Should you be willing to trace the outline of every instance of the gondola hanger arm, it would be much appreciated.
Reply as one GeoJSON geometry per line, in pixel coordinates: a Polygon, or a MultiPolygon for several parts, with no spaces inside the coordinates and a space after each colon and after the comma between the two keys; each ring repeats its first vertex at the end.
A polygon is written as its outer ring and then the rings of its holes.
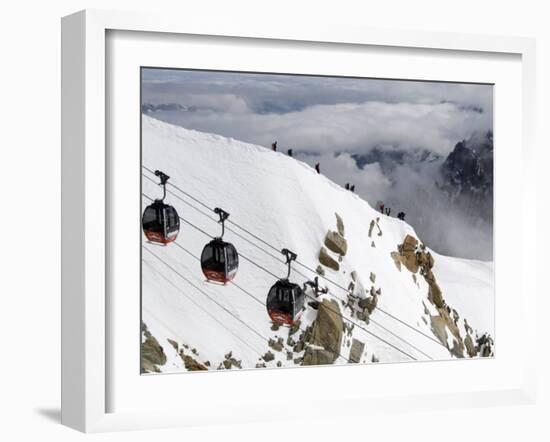
{"type": "Polygon", "coordinates": [[[225,221],[229,216],[230,214],[222,209],[223,208],[216,207],[214,210],[215,213],[218,214],[219,218],[218,223],[221,223],[222,227],[222,232],[220,238],[220,239],[224,237],[223,236],[225,231],[225,221]]]}
{"type": "Polygon", "coordinates": [[[288,249],[285,248],[281,250],[281,252],[286,258],[286,264],[288,265],[288,269],[287,278],[285,279],[289,279],[291,271],[291,262],[296,260],[297,258],[297,254],[293,252],[288,249]]]}
{"type": "Polygon", "coordinates": [[[163,202],[166,197],[166,184],[170,177],[161,171],[159,170],[155,170],[154,174],[159,178],[161,182],[158,184],[163,187],[163,196],[161,200],[163,202]]]}

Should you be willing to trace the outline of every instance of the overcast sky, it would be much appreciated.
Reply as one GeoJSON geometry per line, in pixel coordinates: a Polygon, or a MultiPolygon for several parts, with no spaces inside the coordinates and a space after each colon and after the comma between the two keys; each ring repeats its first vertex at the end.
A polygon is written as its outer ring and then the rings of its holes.
{"type": "Polygon", "coordinates": [[[492,128],[492,87],[485,85],[427,82],[234,73],[175,70],[144,69],[142,103],[157,105],[177,104],[184,108],[158,112],[158,117],[194,129],[215,133],[266,146],[276,139],[282,147],[292,147],[296,150],[318,153],[337,152],[364,153],[376,146],[410,149],[427,149],[440,154],[448,153],[457,142],[470,136],[473,132],[492,128]]]}
{"type": "MultiPolygon", "coordinates": [[[[191,129],[213,133],[269,147],[273,141],[278,141],[279,150],[293,149],[296,156],[312,165],[320,161],[322,172],[338,184],[353,183],[357,192],[373,205],[378,201],[406,201],[414,206],[418,189],[426,189],[432,186],[438,167],[459,141],[493,129],[493,87],[489,85],[397,80],[217,72],[178,70],[144,69],[142,73],[142,104],[144,111],[153,117],[191,129]],[[412,156],[393,170],[388,170],[382,162],[372,161],[372,155],[378,153],[404,152],[412,156]],[[420,166],[415,162],[419,152],[434,154],[435,162],[420,166]],[[357,156],[367,156],[371,155],[367,162],[357,162],[357,156]]],[[[399,209],[407,209],[404,202],[399,209]]],[[[486,234],[492,237],[492,230],[486,234]]]]}

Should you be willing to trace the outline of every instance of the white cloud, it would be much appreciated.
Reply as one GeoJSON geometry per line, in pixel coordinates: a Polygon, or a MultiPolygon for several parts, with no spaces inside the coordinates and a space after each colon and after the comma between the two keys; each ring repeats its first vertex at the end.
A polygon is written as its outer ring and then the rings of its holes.
{"type": "MultiPolygon", "coordinates": [[[[323,153],[325,154],[312,156],[300,154],[297,158],[313,166],[318,162],[320,162],[323,173],[330,177],[333,181],[344,186],[346,182],[355,185],[355,192],[361,194],[368,194],[374,199],[387,194],[392,185],[391,181],[382,171],[378,163],[366,164],[363,169],[358,168],[355,160],[347,153],[336,155],[332,153],[323,153]]],[[[371,201],[371,197],[367,200],[371,201]]]]}
{"type": "Polygon", "coordinates": [[[397,103],[371,102],[324,105],[313,105],[302,110],[281,114],[260,114],[248,112],[245,103],[238,101],[232,101],[233,96],[225,96],[215,100],[219,108],[236,109],[235,111],[221,111],[177,112],[161,115],[162,119],[187,127],[208,132],[212,132],[257,144],[268,146],[276,139],[281,146],[291,147],[296,151],[321,153],[330,152],[340,152],[365,153],[377,146],[392,146],[404,149],[425,149],[443,155],[449,152],[459,140],[467,138],[475,131],[487,130],[492,125],[488,115],[461,109],[458,105],[451,103],[424,104],[403,102],[397,103]]]}
{"type": "Polygon", "coordinates": [[[446,250],[462,256],[466,245],[472,249],[466,255],[488,257],[492,252],[492,226],[472,230],[470,221],[449,208],[445,197],[432,186],[440,164],[400,164],[392,170],[382,170],[378,163],[366,164],[359,168],[352,154],[365,155],[374,148],[407,151],[428,150],[444,159],[458,141],[469,138],[474,132],[484,132],[493,127],[493,87],[488,85],[388,80],[335,78],[299,76],[165,70],[145,70],[143,77],[143,104],[178,103],[189,111],[161,111],[151,114],[157,118],[192,129],[214,133],[268,147],[276,139],[281,150],[292,148],[296,156],[312,165],[320,161],[323,173],[341,186],[348,182],[355,185],[355,191],[372,204],[380,199],[394,206],[392,211],[406,210],[411,217],[423,222],[430,233],[446,250]],[[441,209],[435,218],[430,214],[435,206],[441,209]],[[468,245],[464,238],[472,238],[468,245]]]}

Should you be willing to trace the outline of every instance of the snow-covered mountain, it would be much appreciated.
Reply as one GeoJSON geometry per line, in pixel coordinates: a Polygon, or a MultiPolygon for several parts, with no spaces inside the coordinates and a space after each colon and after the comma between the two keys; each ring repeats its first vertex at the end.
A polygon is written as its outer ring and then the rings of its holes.
{"type": "Polygon", "coordinates": [[[375,147],[366,154],[353,154],[352,157],[356,162],[358,167],[363,169],[365,165],[370,164],[378,163],[383,173],[389,177],[395,171],[396,167],[406,165],[414,169],[423,164],[436,162],[441,159],[438,154],[425,149],[408,150],[401,148],[387,148],[375,147]]]}
{"type": "Polygon", "coordinates": [[[493,217],[493,134],[491,130],[484,133],[476,133],[471,137],[456,144],[453,150],[446,159],[441,168],[443,180],[442,187],[458,205],[462,206],[462,211],[473,220],[480,217],[484,222],[492,223],[493,217]]]}
{"type": "MultiPolygon", "coordinates": [[[[205,369],[229,369],[304,365],[321,363],[388,362],[492,355],[492,338],[494,331],[493,265],[489,263],[441,256],[424,247],[412,227],[405,222],[380,214],[356,194],[345,190],[301,161],[259,146],[171,125],[142,115],[143,165],[151,170],[160,169],[171,177],[170,182],[194,197],[194,201],[169,185],[166,202],[174,206],[183,220],[177,242],[164,247],[152,245],[143,240],[142,285],[142,372],[174,372],[205,369]],[[298,325],[292,328],[273,326],[265,308],[267,292],[277,279],[269,273],[285,278],[286,268],[282,257],[256,238],[265,240],[277,249],[287,248],[297,253],[301,265],[294,263],[290,279],[300,284],[316,276],[329,291],[312,303],[313,294],[308,288],[305,310],[298,325]],[[209,238],[195,226],[212,236],[220,235],[219,223],[197,200],[212,208],[220,207],[230,213],[230,220],[253,233],[254,237],[227,223],[224,239],[233,243],[241,255],[251,260],[241,259],[235,283],[223,286],[205,282],[197,259],[209,238]]],[[[143,178],[143,207],[161,194],[161,189],[147,178],[143,178]]],[[[144,168],[144,176],[157,180],[144,168]]]]}

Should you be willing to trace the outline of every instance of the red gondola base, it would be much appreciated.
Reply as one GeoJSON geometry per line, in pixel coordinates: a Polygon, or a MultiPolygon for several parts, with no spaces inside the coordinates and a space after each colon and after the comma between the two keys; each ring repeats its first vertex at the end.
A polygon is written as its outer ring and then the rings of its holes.
{"type": "Polygon", "coordinates": [[[144,230],[144,233],[148,241],[161,244],[166,245],[176,240],[177,236],[177,232],[174,234],[165,237],[161,232],[148,230],[144,230]]]}
{"type": "Polygon", "coordinates": [[[204,276],[206,277],[208,281],[212,281],[221,283],[225,285],[226,284],[233,280],[236,275],[236,271],[230,273],[226,276],[224,272],[222,271],[213,271],[215,270],[202,269],[203,271],[204,276]]]}
{"type": "Polygon", "coordinates": [[[301,313],[296,316],[296,318],[292,319],[292,315],[288,313],[284,313],[276,310],[268,309],[268,314],[273,322],[280,325],[287,325],[291,326],[295,324],[299,320],[301,313]]]}

